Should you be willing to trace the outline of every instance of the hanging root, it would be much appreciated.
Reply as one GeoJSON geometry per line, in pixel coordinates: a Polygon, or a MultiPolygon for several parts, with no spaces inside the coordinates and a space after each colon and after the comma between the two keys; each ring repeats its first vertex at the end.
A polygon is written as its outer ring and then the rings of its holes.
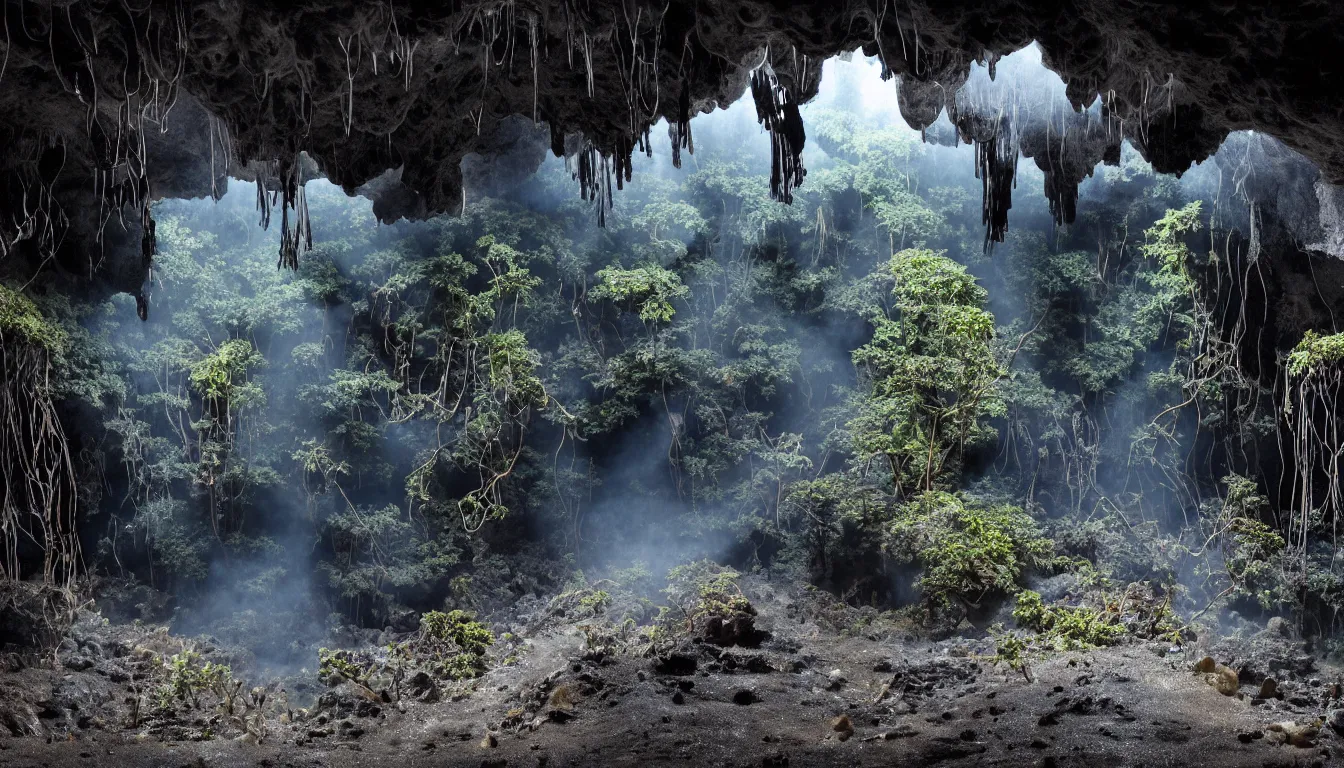
{"type": "Polygon", "coordinates": [[[74,467],[51,392],[50,346],[60,343],[59,330],[48,326],[26,298],[0,285],[0,319],[8,322],[0,327],[0,559],[0,581],[11,582],[39,577],[43,584],[67,590],[74,585],[79,572],[80,550],[75,524],[77,494],[74,467]]]}
{"type": "Polygon", "coordinates": [[[788,204],[792,204],[792,188],[802,185],[806,172],[800,160],[806,137],[798,107],[787,89],[782,87],[769,64],[765,63],[751,74],[751,90],[760,124],[771,134],[772,157],[771,188],[772,199],[788,204]]]}

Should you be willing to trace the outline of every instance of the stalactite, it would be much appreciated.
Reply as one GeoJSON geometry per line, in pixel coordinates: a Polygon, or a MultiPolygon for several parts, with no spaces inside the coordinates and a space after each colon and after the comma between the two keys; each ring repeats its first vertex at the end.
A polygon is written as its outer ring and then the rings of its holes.
{"type": "Polygon", "coordinates": [[[678,169],[682,167],[681,150],[686,149],[689,153],[694,154],[694,146],[690,124],[691,116],[690,85],[688,81],[683,81],[682,88],[677,107],[676,120],[669,122],[669,136],[671,141],[672,157],[673,166],[678,169]]]}
{"type": "Polygon", "coordinates": [[[802,185],[806,172],[800,160],[806,137],[798,107],[788,90],[781,86],[769,64],[764,64],[751,74],[751,90],[760,124],[770,133],[772,150],[771,193],[772,199],[788,204],[792,204],[792,188],[802,185]]]}
{"type": "Polygon", "coordinates": [[[142,234],[141,244],[142,268],[146,276],[141,289],[135,296],[137,308],[137,315],[141,321],[147,321],[149,306],[149,291],[152,278],[153,259],[157,252],[156,223],[152,216],[150,207],[147,202],[142,208],[141,220],[142,234]]]}
{"type": "MultiPolygon", "coordinates": [[[[579,182],[582,199],[595,203],[597,211],[598,226],[605,228],[607,214],[612,206],[612,161],[598,151],[594,145],[589,144],[578,153],[576,160],[577,168],[572,171],[572,177],[579,182]]],[[[628,171],[629,157],[627,153],[626,158],[626,170],[628,171]]],[[[621,169],[618,165],[617,174],[619,180],[621,169]]]]}
{"type": "Polygon", "coordinates": [[[1075,222],[1078,196],[1078,185],[1064,180],[1062,171],[1047,171],[1045,174],[1044,191],[1056,227],[1075,222]]]}
{"type": "Polygon", "coordinates": [[[1012,191],[1015,185],[1018,153],[1016,148],[1002,131],[987,141],[975,141],[976,163],[976,177],[982,181],[982,222],[986,227],[984,246],[989,251],[992,242],[1003,242],[1008,222],[1008,212],[1012,205],[1012,191]]]}
{"type": "Polygon", "coordinates": [[[306,198],[305,186],[301,178],[301,157],[296,154],[292,162],[282,165],[281,174],[281,187],[282,237],[277,268],[297,269],[300,254],[311,250],[313,246],[310,216],[306,198]],[[290,210],[294,212],[294,225],[292,230],[290,224],[290,210]]]}

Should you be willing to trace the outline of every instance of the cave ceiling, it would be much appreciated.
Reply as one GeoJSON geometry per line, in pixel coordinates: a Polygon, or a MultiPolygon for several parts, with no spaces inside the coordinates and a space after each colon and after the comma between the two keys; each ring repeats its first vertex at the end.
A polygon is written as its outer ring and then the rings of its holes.
{"type": "Polygon", "coordinates": [[[292,265],[310,240],[301,182],[318,175],[373,200],[376,214],[385,221],[461,210],[465,195],[496,192],[529,177],[549,151],[572,158],[578,193],[601,203],[630,171],[630,155],[660,141],[691,152],[688,120],[751,92],[776,148],[775,193],[782,203],[804,175],[797,156],[805,139],[796,108],[817,94],[823,59],[855,48],[881,59],[899,92],[902,115],[931,141],[973,143],[984,184],[987,241],[1003,237],[1018,156],[1044,170],[1047,196],[1059,222],[1072,221],[1078,185],[1100,162],[1115,162],[1126,139],[1160,172],[1180,174],[1217,151],[1230,132],[1251,130],[1273,137],[1306,159],[1299,175],[1317,194],[1302,237],[1344,254],[1339,226],[1344,176],[1344,108],[1339,77],[1344,5],[1336,2],[1144,2],[1034,0],[951,2],[568,0],[564,2],[400,2],[208,0],[76,1],[0,0],[4,7],[0,95],[0,260],[46,265],[106,290],[139,293],[154,252],[151,200],[223,194],[230,177],[260,181],[273,197],[284,240],[280,261],[292,265]],[[1027,90],[993,74],[997,60],[1034,42],[1067,88],[1027,90]],[[650,129],[665,117],[670,128],[654,136],[650,129]]]}

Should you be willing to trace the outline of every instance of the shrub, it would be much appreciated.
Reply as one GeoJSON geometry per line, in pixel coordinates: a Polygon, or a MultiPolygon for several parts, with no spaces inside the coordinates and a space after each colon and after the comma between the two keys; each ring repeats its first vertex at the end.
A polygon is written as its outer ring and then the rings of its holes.
{"type": "Polygon", "coordinates": [[[668,588],[663,591],[685,616],[688,630],[698,631],[710,642],[720,645],[754,645],[762,638],[754,626],[756,611],[737,584],[740,574],[735,570],[703,560],[672,568],[668,576],[668,588]]]}
{"type": "Polygon", "coordinates": [[[1028,569],[1049,563],[1053,556],[1053,544],[1042,536],[1034,520],[1018,507],[1008,505],[982,506],[968,503],[959,496],[937,491],[924,493],[898,508],[895,520],[889,528],[885,550],[897,561],[916,565],[922,570],[916,585],[928,601],[930,610],[959,604],[965,607],[976,607],[985,597],[1009,595],[1018,591],[1020,579],[1028,569]]]}
{"type": "Polygon", "coordinates": [[[1018,594],[1017,603],[1012,615],[1015,622],[1022,627],[1038,633],[1038,642],[1060,651],[1079,650],[1112,645],[1126,634],[1125,628],[1111,622],[1112,615],[1082,607],[1046,606],[1039,593],[1028,590],[1018,594]]]}

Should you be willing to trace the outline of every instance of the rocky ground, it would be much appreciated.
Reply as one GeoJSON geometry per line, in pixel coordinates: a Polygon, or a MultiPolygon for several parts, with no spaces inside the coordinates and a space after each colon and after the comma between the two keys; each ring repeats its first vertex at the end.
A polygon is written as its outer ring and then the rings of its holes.
{"type": "MultiPolygon", "coordinates": [[[[353,685],[322,686],[308,673],[254,688],[236,682],[227,700],[200,694],[201,706],[154,710],[148,692],[164,673],[161,659],[182,658],[184,641],[149,628],[87,620],[77,626],[51,663],[9,655],[0,687],[0,766],[364,766],[588,766],[601,765],[780,766],[882,765],[999,766],[1301,766],[1343,763],[1344,708],[1338,710],[1344,677],[1313,659],[1282,622],[1232,638],[1177,647],[1143,640],[1095,651],[1038,655],[1022,670],[994,663],[992,639],[928,641],[813,593],[750,579],[743,585],[756,610],[757,647],[721,646],[693,634],[658,645],[623,642],[584,623],[533,613],[495,646],[491,671],[472,681],[442,684],[420,677],[400,681],[394,695],[353,685]]],[[[202,640],[186,645],[211,664],[240,663],[228,650],[202,640]]]]}

